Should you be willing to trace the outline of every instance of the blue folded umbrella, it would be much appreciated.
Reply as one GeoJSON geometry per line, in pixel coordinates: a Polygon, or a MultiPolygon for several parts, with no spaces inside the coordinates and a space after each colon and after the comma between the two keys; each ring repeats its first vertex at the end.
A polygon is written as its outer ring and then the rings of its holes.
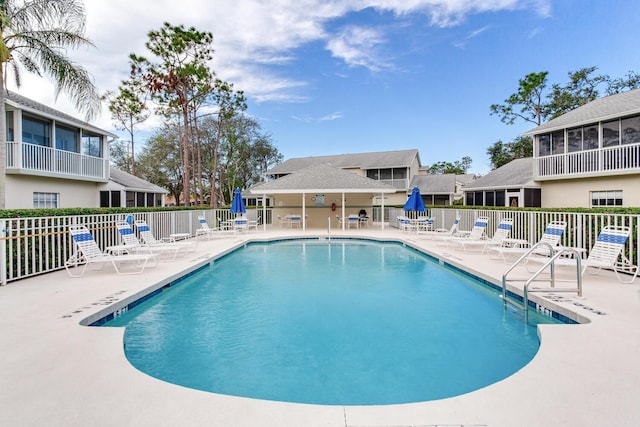
{"type": "Polygon", "coordinates": [[[234,214],[244,213],[247,211],[246,210],[242,197],[240,190],[238,188],[234,190],[234,193],[230,212],[234,214]]]}
{"type": "Polygon", "coordinates": [[[410,211],[425,212],[425,206],[421,196],[420,191],[418,187],[414,187],[411,194],[409,198],[405,204],[403,209],[406,211],[410,211]]]}

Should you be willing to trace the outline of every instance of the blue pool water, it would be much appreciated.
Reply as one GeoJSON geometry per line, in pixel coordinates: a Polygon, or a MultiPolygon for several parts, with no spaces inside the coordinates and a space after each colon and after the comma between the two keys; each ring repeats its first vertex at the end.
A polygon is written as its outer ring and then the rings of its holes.
{"type": "Polygon", "coordinates": [[[519,315],[505,310],[497,292],[456,271],[442,266],[421,253],[394,243],[351,242],[326,244],[298,241],[249,245],[219,260],[156,297],[110,322],[106,326],[126,326],[125,350],[128,360],[141,371],[160,379],[187,387],[223,394],[281,401],[337,405],[372,405],[415,402],[445,398],[472,391],[501,380],[519,370],[533,358],[539,346],[535,322],[552,323],[552,319],[532,314],[528,325],[523,323],[519,315]]]}

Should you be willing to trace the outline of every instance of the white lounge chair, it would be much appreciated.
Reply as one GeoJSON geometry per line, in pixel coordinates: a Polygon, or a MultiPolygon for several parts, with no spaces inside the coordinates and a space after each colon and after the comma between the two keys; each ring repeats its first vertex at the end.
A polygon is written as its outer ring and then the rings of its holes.
{"type": "MultiPolygon", "coordinates": [[[[418,234],[423,235],[428,238],[433,238],[434,240],[445,239],[453,236],[458,232],[458,228],[460,220],[460,216],[456,216],[453,222],[451,227],[449,229],[443,228],[438,228],[427,231],[418,231],[418,234]]],[[[435,220],[434,223],[435,226],[435,220]]]]}
{"type": "Polygon", "coordinates": [[[153,261],[153,266],[157,265],[157,260],[154,254],[134,254],[114,255],[102,252],[86,226],[70,226],[69,231],[74,242],[75,252],[65,263],[65,269],[71,277],[79,277],[84,274],[88,265],[92,265],[98,267],[94,269],[102,269],[105,263],[111,263],[118,275],[135,274],[139,274],[143,272],[149,261],[153,261]],[[122,263],[129,263],[134,265],[136,269],[132,271],[121,271],[122,263]],[[81,267],[78,274],[73,274],[71,269],[74,267],[81,267]]]}
{"type": "MultiPolygon", "coordinates": [[[[624,249],[631,232],[630,227],[624,226],[605,226],[598,236],[594,245],[590,250],[588,256],[585,260],[581,260],[582,274],[586,272],[589,274],[598,274],[603,269],[612,269],[615,273],[618,280],[623,283],[632,283],[638,274],[638,266],[634,265],[624,254],[624,249]],[[627,272],[633,272],[630,280],[626,281],[622,280],[619,271],[624,269],[627,272]]],[[[576,260],[571,258],[557,258],[553,261],[555,266],[576,266],[576,260]]],[[[536,257],[528,257],[526,261],[541,262],[547,263],[550,258],[536,257]]],[[[558,251],[563,251],[563,247],[559,247],[558,251]]]]}
{"type": "Polygon", "coordinates": [[[159,256],[165,255],[171,260],[175,260],[178,255],[184,255],[187,251],[185,245],[167,244],[162,244],[151,246],[141,244],[130,225],[125,221],[117,221],[116,226],[120,235],[123,244],[122,245],[106,248],[106,251],[125,251],[128,253],[140,253],[155,254],[159,256]]]}
{"type": "Polygon", "coordinates": [[[227,237],[230,235],[235,235],[235,230],[232,228],[222,227],[223,222],[219,218],[218,220],[221,226],[216,228],[211,228],[208,224],[207,219],[203,216],[198,216],[198,220],[200,225],[200,228],[196,230],[196,237],[200,236],[204,236],[208,238],[217,237],[227,237]]]}
{"type": "Polygon", "coordinates": [[[445,237],[438,239],[446,244],[457,243],[462,239],[479,240],[486,239],[486,229],[488,224],[489,218],[486,216],[478,216],[475,221],[473,228],[469,231],[465,231],[459,230],[451,236],[445,237]]]}
{"type": "MultiPolygon", "coordinates": [[[[531,255],[549,256],[548,245],[553,248],[558,247],[561,239],[566,229],[567,223],[564,221],[550,221],[547,225],[541,237],[537,243],[544,243],[544,245],[538,245],[538,249],[533,251],[531,255]]],[[[529,251],[529,242],[523,240],[513,239],[505,239],[502,245],[495,247],[491,247],[487,248],[491,258],[498,259],[502,259],[505,261],[521,256],[529,251]]]]}
{"type": "Polygon", "coordinates": [[[481,254],[489,247],[503,245],[504,240],[508,238],[511,232],[513,225],[513,218],[504,218],[499,223],[494,234],[491,238],[486,238],[483,235],[480,239],[468,238],[464,238],[452,239],[452,243],[457,243],[462,247],[465,252],[470,252],[477,248],[481,254]]]}
{"type": "Polygon", "coordinates": [[[168,244],[166,241],[156,239],[150,229],[149,225],[143,220],[136,220],[134,224],[143,241],[145,246],[153,247],[157,247],[165,245],[172,245],[178,247],[182,250],[187,252],[195,250],[196,245],[195,241],[187,242],[182,241],[178,242],[174,242],[170,241],[168,244]]]}

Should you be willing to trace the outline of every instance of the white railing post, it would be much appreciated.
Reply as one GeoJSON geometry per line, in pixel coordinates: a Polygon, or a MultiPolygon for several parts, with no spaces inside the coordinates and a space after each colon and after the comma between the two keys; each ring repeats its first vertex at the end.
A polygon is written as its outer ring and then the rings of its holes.
{"type": "Polygon", "coordinates": [[[6,252],[7,244],[7,235],[6,224],[7,220],[3,219],[0,222],[0,240],[1,244],[0,251],[0,261],[1,265],[0,274],[0,285],[5,286],[7,283],[7,250],[6,252]]]}

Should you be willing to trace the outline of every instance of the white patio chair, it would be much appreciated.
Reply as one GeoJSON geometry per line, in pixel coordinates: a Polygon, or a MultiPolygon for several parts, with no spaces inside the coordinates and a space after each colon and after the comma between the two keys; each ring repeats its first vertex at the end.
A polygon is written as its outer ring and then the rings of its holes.
{"type": "Polygon", "coordinates": [[[440,238],[439,240],[445,244],[458,243],[461,239],[465,239],[476,240],[486,239],[486,229],[488,224],[489,218],[486,216],[478,216],[475,221],[472,230],[468,231],[460,230],[458,229],[453,235],[440,238]]]}
{"type": "MultiPolygon", "coordinates": [[[[519,257],[529,251],[529,242],[525,240],[506,238],[501,246],[487,248],[489,252],[490,257],[494,259],[502,259],[507,262],[511,258],[519,257]]],[[[560,241],[566,229],[567,224],[566,221],[552,221],[547,224],[541,237],[537,243],[544,243],[554,248],[560,246],[560,241]]],[[[533,251],[532,255],[549,256],[548,246],[543,245],[539,245],[537,249],[533,251]]]]}
{"type": "Polygon", "coordinates": [[[241,232],[248,231],[249,227],[249,223],[247,218],[245,217],[237,217],[232,220],[233,225],[233,229],[238,232],[241,232]]]}
{"type": "Polygon", "coordinates": [[[128,253],[140,253],[155,254],[159,256],[165,255],[171,260],[175,260],[179,254],[183,256],[186,252],[186,246],[171,244],[163,244],[152,246],[141,244],[130,225],[125,221],[117,221],[116,226],[120,235],[123,245],[108,247],[105,251],[111,252],[115,251],[119,252],[124,251],[128,253]]]}
{"type": "Polygon", "coordinates": [[[209,239],[213,237],[223,237],[236,234],[234,229],[226,227],[226,224],[223,229],[223,224],[222,220],[218,218],[220,226],[216,228],[211,228],[208,224],[207,219],[203,216],[198,216],[198,220],[200,225],[200,228],[196,230],[195,237],[202,236],[206,237],[209,239]]]}
{"type": "Polygon", "coordinates": [[[445,228],[437,228],[432,230],[426,231],[418,231],[418,234],[423,235],[428,238],[432,238],[435,240],[443,240],[448,237],[452,237],[458,232],[458,228],[460,220],[460,216],[456,216],[452,224],[452,225],[449,229],[445,228]]]}
{"type": "Polygon", "coordinates": [[[352,226],[355,228],[359,228],[359,221],[360,219],[358,215],[349,215],[347,218],[347,228],[351,228],[352,226]]]}
{"type": "Polygon", "coordinates": [[[484,253],[488,247],[500,246],[503,244],[504,240],[508,238],[512,230],[513,224],[513,218],[503,218],[499,223],[494,234],[491,238],[486,238],[483,236],[478,239],[461,237],[457,239],[452,239],[452,243],[458,243],[466,253],[472,252],[477,249],[480,253],[484,253]]]}
{"type": "MultiPolygon", "coordinates": [[[[610,269],[614,271],[619,282],[624,283],[632,283],[638,274],[638,266],[634,265],[624,254],[624,249],[631,232],[630,227],[624,226],[605,226],[598,236],[594,245],[589,251],[588,257],[584,260],[581,260],[582,274],[586,273],[596,275],[603,269],[610,269]],[[620,273],[621,269],[628,273],[633,272],[630,280],[626,281],[622,280],[620,273]]],[[[571,258],[561,258],[554,259],[554,266],[576,266],[576,260],[571,258]]],[[[540,263],[542,262],[547,263],[549,259],[544,257],[528,257],[527,262],[531,261],[540,263]]],[[[562,251],[564,247],[559,247],[558,250],[562,251]]]]}
{"type": "Polygon", "coordinates": [[[102,252],[86,226],[81,225],[79,226],[70,226],[69,231],[74,243],[75,252],[65,263],[65,268],[68,274],[72,277],[79,277],[85,274],[87,266],[92,265],[98,269],[102,269],[105,263],[111,263],[118,275],[141,274],[147,266],[149,261],[153,262],[153,266],[157,265],[157,260],[154,254],[133,254],[115,255],[102,252]],[[123,271],[121,263],[129,263],[134,265],[136,269],[132,271],[123,271]],[[79,274],[73,274],[71,269],[74,267],[81,267],[79,274]]]}
{"type": "Polygon", "coordinates": [[[180,247],[184,251],[194,251],[196,247],[196,241],[188,242],[181,241],[179,242],[170,242],[168,243],[162,240],[156,239],[145,220],[136,220],[134,224],[143,241],[145,246],[153,247],[157,247],[165,245],[172,245],[176,247],[180,247]]]}
{"type": "Polygon", "coordinates": [[[289,218],[290,223],[290,227],[293,228],[294,227],[301,228],[302,220],[300,215],[291,215],[289,218]]]}
{"type": "Polygon", "coordinates": [[[410,231],[412,228],[411,220],[408,218],[403,216],[399,216],[397,217],[398,225],[399,229],[403,231],[410,231]]]}

